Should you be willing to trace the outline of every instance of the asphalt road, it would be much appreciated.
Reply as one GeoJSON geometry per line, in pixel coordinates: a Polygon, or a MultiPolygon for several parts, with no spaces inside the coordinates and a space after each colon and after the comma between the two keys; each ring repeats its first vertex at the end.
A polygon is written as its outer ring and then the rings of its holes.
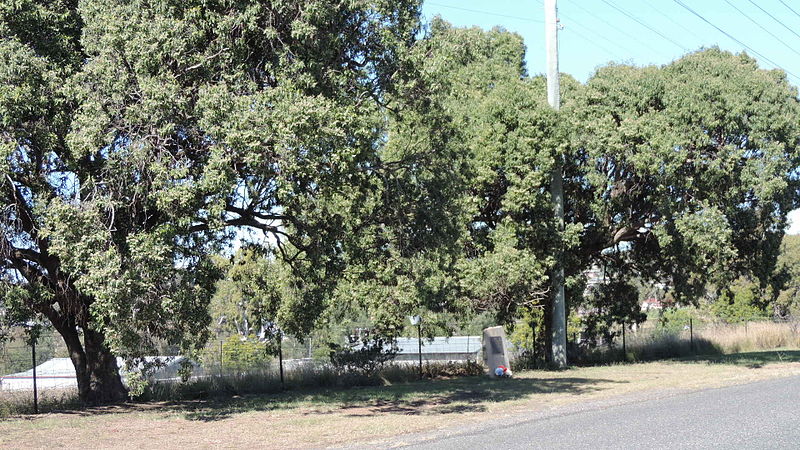
{"type": "Polygon", "coordinates": [[[585,410],[572,410],[505,425],[499,422],[474,428],[408,441],[399,440],[389,446],[403,446],[407,444],[414,448],[443,449],[464,449],[482,448],[501,450],[512,448],[542,448],[599,449],[612,448],[639,449],[713,448],[748,449],[800,449],[800,377],[791,377],[717,389],[712,389],[585,410]]]}

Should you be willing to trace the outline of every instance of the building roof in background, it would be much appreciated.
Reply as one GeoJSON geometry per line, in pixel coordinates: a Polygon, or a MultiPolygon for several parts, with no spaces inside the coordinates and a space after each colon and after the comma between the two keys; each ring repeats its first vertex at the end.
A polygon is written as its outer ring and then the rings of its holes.
{"type": "MultiPolygon", "coordinates": [[[[70,358],[53,358],[36,366],[36,372],[37,378],[60,378],[64,377],[75,378],[76,374],[75,369],[70,358]]],[[[180,362],[184,358],[181,356],[148,356],[143,358],[149,363],[162,361],[167,366],[172,366],[180,362]]],[[[31,378],[33,375],[33,369],[21,372],[5,375],[0,374],[0,378],[6,379],[19,378],[31,378]]],[[[125,361],[121,358],[117,358],[117,363],[118,367],[122,368],[125,361]]]]}
{"type": "MultiPolygon", "coordinates": [[[[432,339],[422,339],[422,354],[443,353],[476,353],[482,349],[481,336],[458,336],[454,337],[436,337],[432,339]]],[[[398,347],[398,354],[417,354],[419,351],[419,342],[417,338],[398,338],[396,342],[398,347]]]]}

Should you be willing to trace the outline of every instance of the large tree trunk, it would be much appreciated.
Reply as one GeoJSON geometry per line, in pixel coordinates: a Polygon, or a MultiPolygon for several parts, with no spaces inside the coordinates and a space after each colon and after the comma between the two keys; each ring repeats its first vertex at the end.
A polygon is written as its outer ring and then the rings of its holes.
{"type": "Polygon", "coordinates": [[[115,356],[104,346],[102,334],[89,329],[84,330],[84,343],[80,341],[77,328],[69,327],[58,330],[65,342],[76,373],[80,401],[87,405],[95,405],[113,403],[128,400],[128,392],[122,382],[115,356]]]}
{"type": "Polygon", "coordinates": [[[553,328],[552,324],[553,295],[552,292],[548,294],[547,300],[544,305],[543,318],[544,351],[545,361],[548,366],[552,366],[554,360],[553,355],[552,342],[553,344],[552,333],[553,328]]]}

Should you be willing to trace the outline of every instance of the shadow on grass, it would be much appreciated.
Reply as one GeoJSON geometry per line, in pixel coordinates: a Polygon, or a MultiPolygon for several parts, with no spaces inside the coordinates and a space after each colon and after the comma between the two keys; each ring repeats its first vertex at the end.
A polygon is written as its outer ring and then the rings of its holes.
{"type": "Polygon", "coordinates": [[[598,383],[618,383],[612,380],[579,378],[543,379],[519,378],[497,380],[486,377],[464,377],[452,379],[418,382],[379,387],[290,391],[278,394],[175,404],[170,408],[189,420],[208,421],[222,420],[239,413],[297,408],[298,413],[305,415],[341,414],[352,417],[364,417],[382,414],[421,415],[456,414],[485,411],[488,403],[501,402],[523,398],[532,394],[561,393],[582,394],[599,390],[598,383]]]}
{"type": "MultiPolygon", "coordinates": [[[[621,383],[613,380],[581,378],[574,377],[550,379],[525,378],[497,379],[481,376],[396,384],[388,386],[370,387],[289,390],[281,393],[202,401],[171,403],[168,409],[173,413],[177,413],[189,420],[208,421],[222,420],[236,414],[254,411],[284,410],[295,409],[300,414],[307,415],[341,414],[353,417],[371,416],[381,414],[419,415],[454,414],[485,411],[488,404],[521,399],[532,394],[567,393],[579,395],[600,390],[599,384],[621,383]]],[[[800,362],[800,350],[773,350],[723,355],[698,355],[678,358],[674,361],[733,365],[754,368],[773,363],[800,362]]]]}
{"type": "Polygon", "coordinates": [[[770,363],[783,363],[800,362],[800,350],[772,350],[768,351],[747,352],[725,355],[698,355],[681,359],[681,361],[695,361],[716,364],[725,364],[748,367],[749,368],[759,368],[770,363]]]}

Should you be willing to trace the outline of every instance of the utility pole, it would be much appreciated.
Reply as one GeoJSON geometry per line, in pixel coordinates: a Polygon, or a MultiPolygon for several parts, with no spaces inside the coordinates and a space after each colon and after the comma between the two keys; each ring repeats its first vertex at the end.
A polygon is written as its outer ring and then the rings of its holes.
{"type": "MultiPolygon", "coordinates": [[[[559,368],[567,367],[566,342],[566,324],[563,257],[563,245],[560,241],[560,235],[552,281],[553,301],[551,322],[552,338],[552,363],[559,368]]],[[[553,109],[558,111],[560,107],[560,91],[558,57],[558,33],[557,0],[544,0],[546,60],[547,66],[547,90],[548,102],[553,109]]],[[[564,197],[562,176],[563,166],[561,154],[556,154],[550,187],[554,216],[559,232],[564,231],[564,197]]]]}

